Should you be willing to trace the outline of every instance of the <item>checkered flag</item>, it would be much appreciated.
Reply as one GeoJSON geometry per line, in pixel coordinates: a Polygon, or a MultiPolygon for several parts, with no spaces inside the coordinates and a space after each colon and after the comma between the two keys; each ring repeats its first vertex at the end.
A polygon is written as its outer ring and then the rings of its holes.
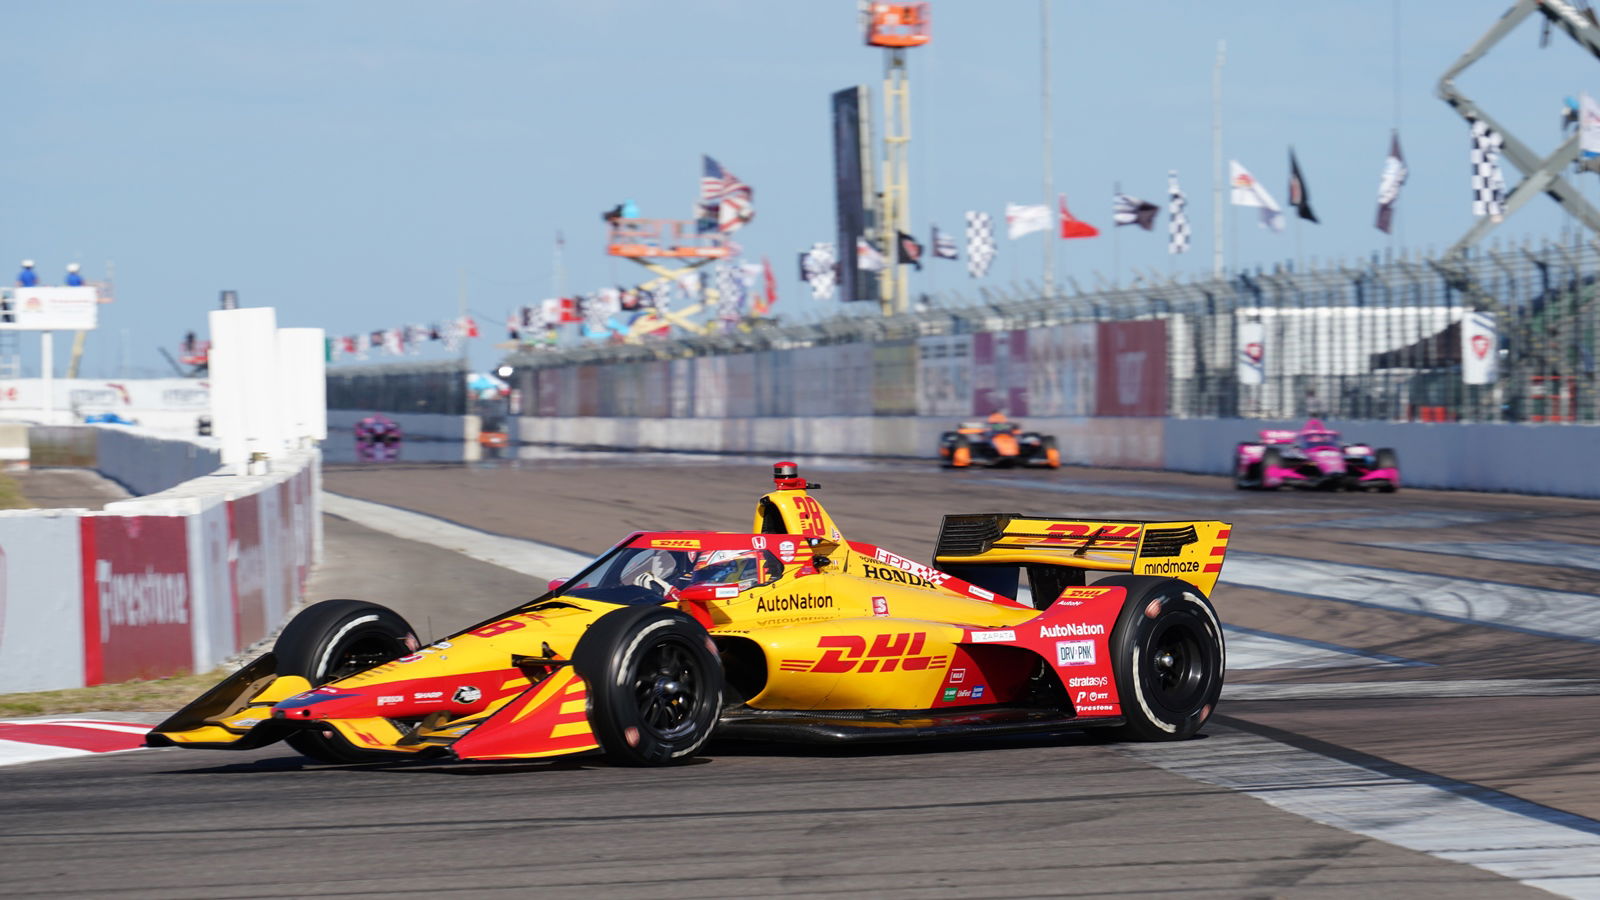
{"type": "Polygon", "coordinates": [[[834,244],[830,242],[813,243],[812,249],[801,254],[801,263],[802,277],[810,286],[814,299],[819,300],[832,300],[836,294],[837,274],[837,262],[834,244]]]}
{"type": "Polygon", "coordinates": [[[1180,187],[1175,170],[1169,170],[1169,239],[1168,250],[1169,254],[1181,254],[1189,251],[1191,230],[1185,210],[1187,200],[1180,187]]]}
{"type": "Polygon", "coordinates": [[[1488,216],[1495,222],[1500,222],[1504,217],[1505,182],[1500,163],[1500,149],[1503,143],[1503,136],[1481,121],[1474,118],[1471,122],[1472,139],[1471,160],[1472,169],[1473,213],[1477,217],[1488,216]]]}
{"type": "Polygon", "coordinates": [[[991,218],[988,213],[968,210],[965,214],[966,220],[968,271],[972,278],[983,277],[987,272],[996,253],[996,249],[991,218]]]}

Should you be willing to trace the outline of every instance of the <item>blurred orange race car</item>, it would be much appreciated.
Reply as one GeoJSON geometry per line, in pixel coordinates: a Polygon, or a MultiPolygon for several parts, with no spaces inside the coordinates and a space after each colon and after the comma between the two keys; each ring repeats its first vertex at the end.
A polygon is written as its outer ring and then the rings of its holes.
{"type": "Polygon", "coordinates": [[[1007,419],[1003,413],[989,415],[987,422],[963,422],[956,430],[944,432],[940,437],[939,456],[947,466],[961,468],[979,464],[995,467],[1032,465],[1058,468],[1062,463],[1055,436],[1024,431],[1020,424],[1007,419]]]}

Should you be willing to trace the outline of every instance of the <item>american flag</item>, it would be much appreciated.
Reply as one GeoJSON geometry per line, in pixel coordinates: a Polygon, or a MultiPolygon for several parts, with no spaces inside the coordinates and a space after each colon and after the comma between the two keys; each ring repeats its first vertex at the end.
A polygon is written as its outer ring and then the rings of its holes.
{"type": "Polygon", "coordinates": [[[753,220],[753,190],[708,155],[703,155],[703,175],[701,180],[699,204],[701,211],[700,217],[703,222],[715,222],[714,229],[725,233],[732,232],[753,220]]]}

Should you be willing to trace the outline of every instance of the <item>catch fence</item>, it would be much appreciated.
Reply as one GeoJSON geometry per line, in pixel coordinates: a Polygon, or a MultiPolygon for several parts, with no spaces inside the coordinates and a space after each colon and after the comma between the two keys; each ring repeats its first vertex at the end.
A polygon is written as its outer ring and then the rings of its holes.
{"type": "MultiPolygon", "coordinates": [[[[526,414],[543,416],[706,417],[822,415],[1042,415],[1294,418],[1306,416],[1393,421],[1596,422],[1600,417],[1596,388],[1599,253],[1593,242],[1504,246],[1447,259],[1408,254],[1294,270],[1284,266],[1214,278],[1140,280],[1126,287],[1046,293],[1035,288],[931,296],[918,312],[892,317],[845,314],[803,324],[754,319],[724,333],[627,344],[595,344],[518,352],[509,357],[526,414]]],[[[339,371],[329,371],[330,399],[339,371]]]]}

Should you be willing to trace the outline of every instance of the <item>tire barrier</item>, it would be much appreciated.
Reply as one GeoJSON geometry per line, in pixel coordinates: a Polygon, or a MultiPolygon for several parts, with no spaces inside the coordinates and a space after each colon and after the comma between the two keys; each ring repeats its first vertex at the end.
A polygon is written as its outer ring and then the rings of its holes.
{"type": "Polygon", "coordinates": [[[274,458],[268,475],[229,475],[216,471],[215,450],[185,441],[112,431],[100,449],[101,471],[128,486],[171,484],[147,496],[108,504],[101,513],[78,509],[0,511],[0,693],[59,689],[209,670],[275,632],[301,598],[305,581],[321,550],[319,451],[291,451],[274,458]],[[180,478],[208,460],[211,465],[199,477],[180,478]]]}

